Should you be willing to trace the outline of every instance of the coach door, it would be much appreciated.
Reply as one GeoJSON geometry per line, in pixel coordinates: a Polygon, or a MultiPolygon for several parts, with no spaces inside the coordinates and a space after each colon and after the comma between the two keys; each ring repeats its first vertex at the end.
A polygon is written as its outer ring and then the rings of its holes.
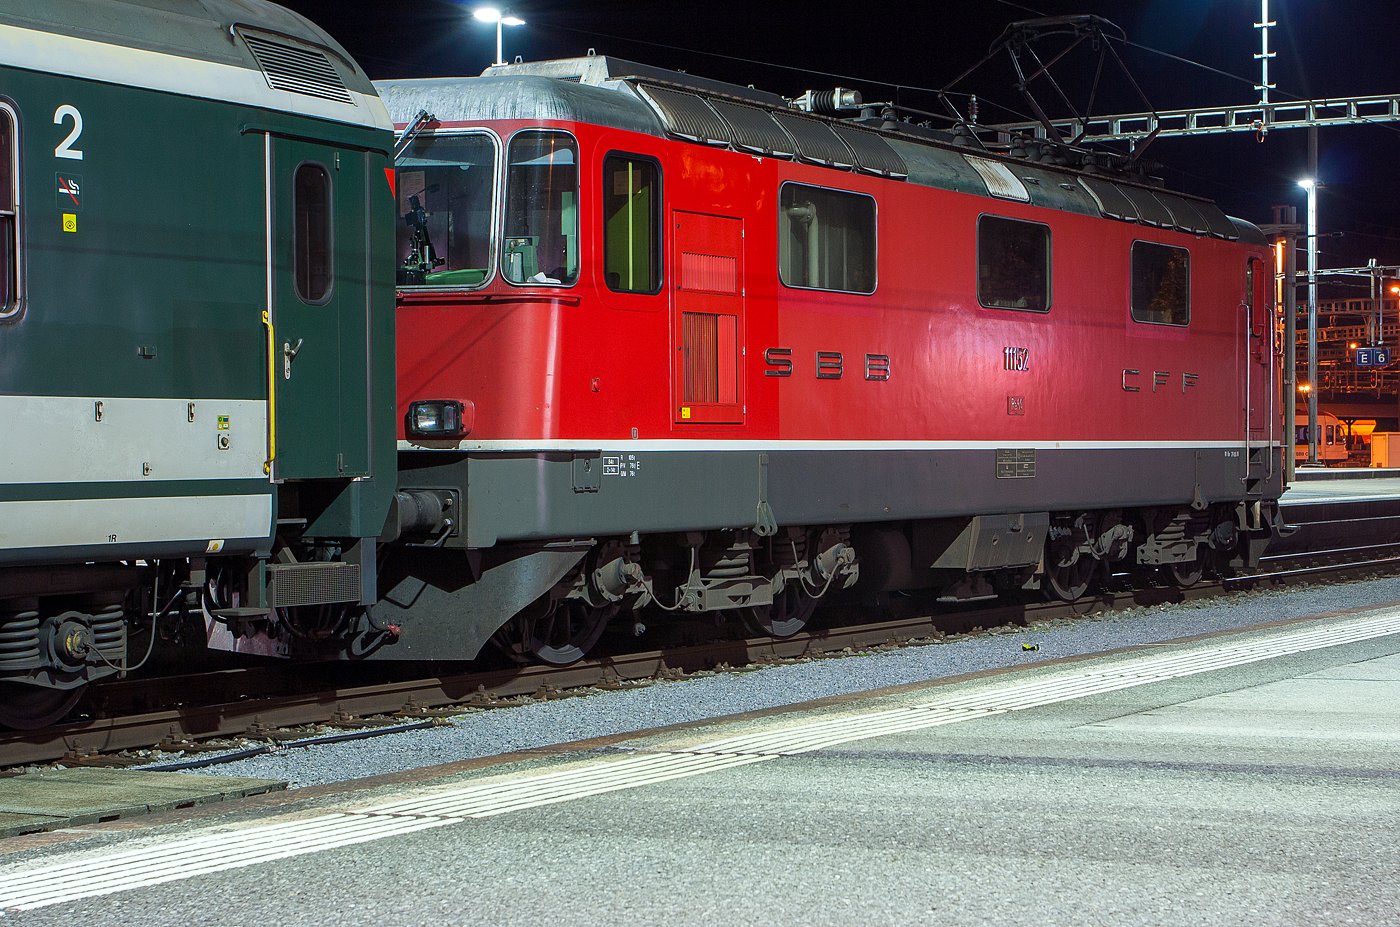
{"type": "Polygon", "coordinates": [[[743,227],[740,219],[676,211],[672,212],[676,278],[676,295],[672,330],[676,349],[673,378],[673,416],[677,424],[740,424],[744,422],[743,335],[743,227]]]}
{"type": "Polygon", "coordinates": [[[366,154],[359,151],[272,136],[268,138],[270,189],[270,285],[272,335],[270,376],[276,385],[275,476],[281,479],[316,479],[368,475],[367,366],[366,154]]]}

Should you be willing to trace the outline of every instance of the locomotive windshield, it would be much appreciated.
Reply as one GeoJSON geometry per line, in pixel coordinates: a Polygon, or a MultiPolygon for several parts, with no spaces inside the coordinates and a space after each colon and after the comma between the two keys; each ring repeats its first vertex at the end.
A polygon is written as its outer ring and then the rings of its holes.
{"type": "Polygon", "coordinates": [[[421,134],[396,161],[396,187],[399,219],[397,230],[398,285],[472,287],[481,285],[490,277],[492,254],[491,240],[496,154],[494,140],[488,135],[436,136],[421,134]]]}
{"type": "Polygon", "coordinates": [[[522,131],[510,143],[507,171],[507,191],[502,263],[504,276],[512,283],[570,285],[576,281],[579,267],[578,240],[578,169],[577,142],[566,133],[546,131],[522,131]]]}

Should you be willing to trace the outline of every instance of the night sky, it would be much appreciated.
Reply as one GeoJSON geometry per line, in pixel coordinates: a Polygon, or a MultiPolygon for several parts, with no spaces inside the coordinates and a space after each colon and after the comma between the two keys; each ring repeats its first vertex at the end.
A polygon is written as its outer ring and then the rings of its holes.
{"type": "MultiPolygon", "coordinates": [[[[596,0],[520,0],[508,7],[528,24],[505,29],[505,56],[537,60],[597,52],[794,96],[809,88],[854,87],[869,101],[891,100],[921,109],[941,110],[934,93],[982,57],[1009,22],[1038,15],[1097,14],[1119,26],[1131,42],[1244,78],[1239,80],[1138,48],[1114,45],[1153,106],[1160,109],[1241,104],[1256,102],[1259,0],[946,0],[917,4],[746,2],[718,0],[692,4],[641,4],[596,0]]],[[[1271,0],[1274,98],[1279,99],[1400,93],[1400,4],[1392,0],[1271,0]]],[[[472,5],[439,0],[282,0],[332,33],[375,79],[477,74],[494,59],[495,28],[471,19],[472,5]]],[[[1320,137],[1320,227],[1344,234],[1321,241],[1321,266],[1356,266],[1375,256],[1383,263],[1400,264],[1400,123],[1324,129],[1320,137]]],[[[1304,219],[1306,198],[1295,182],[1307,173],[1306,130],[1275,130],[1260,144],[1252,134],[1157,140],[1149,149],[1169,187],[1213,198],[1229,213],[1259,223],[1271,222],[1273,204],[1295,204],[1304,219]]],[[[1004,55],[955,88],[978,94],[983,122],[1019,121],[1028,109],[1014,89],[1004,55]]],[[[1146,107],[1111,65],[1094,112],[1135,112],[1146,107]]],[[[1078,105],[1087,98],[1096,55],[1082,49],[1058,75],[1078,105]]],[[[1037,95],[1053,116],[1051,90],[1037,95]]]]}

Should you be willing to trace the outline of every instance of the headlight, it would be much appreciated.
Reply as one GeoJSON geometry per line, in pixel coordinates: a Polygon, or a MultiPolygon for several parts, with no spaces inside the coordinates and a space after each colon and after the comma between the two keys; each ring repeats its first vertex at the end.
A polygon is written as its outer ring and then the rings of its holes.
{"type": "Polygon", "coordinates": [[[424,437],[456,437],[470,432],[474,415],[468,414],[472,404],[454,400],[427,400],[411,403],[406,418],[406,430],[409,435],[424,437]]]}

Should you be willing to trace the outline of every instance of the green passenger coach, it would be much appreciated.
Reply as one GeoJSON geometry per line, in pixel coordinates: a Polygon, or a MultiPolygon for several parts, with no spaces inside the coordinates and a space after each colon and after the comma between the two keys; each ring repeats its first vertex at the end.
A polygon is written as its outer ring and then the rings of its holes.
{"type": "MultiPolygon", "coordinates": [[[[318,622],[356,621],[375,596],[375,546],[394,495],[394,197],[388,179],[394,135],[387,114],[365,74],[328,35],[295,13],[259,0],[36,0],[0,9],[0,724],[42,726],[69,711],[89,680],[136,667],[151,648],[156,618],[182,609],[214,648],[284,654],[297,643],[247,626],[281,608],[309,648],[318,622]]],[[[370,648],[381,631],[367,625],[357,639],[370,648]]]]}

